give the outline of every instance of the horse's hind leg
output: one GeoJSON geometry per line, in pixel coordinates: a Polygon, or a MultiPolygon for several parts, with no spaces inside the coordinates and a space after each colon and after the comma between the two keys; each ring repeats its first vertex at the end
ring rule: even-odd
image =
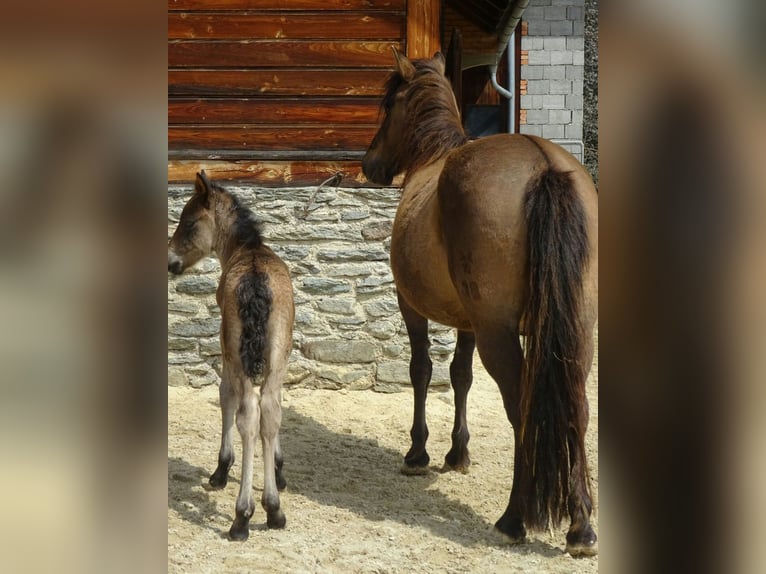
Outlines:
{"type": "MultiPolygon", "coordinates": [[[[592,510],[592,502],[587,485],[588,477],[586,455],[582,444],[571,431],[567,441],[572,458],[571,463],[570,494],[568,500],[568,510],[571,521],[566,538],[567,543],[566,550],[571,556],[591,556],[598,554],[597,543],[597,537],[590,523],[590,518],[592,510]]],[[[583,355],[585,364],[590,368],[594,351],[594,342],[590,337],[583,355]]],[[[580,414],[585,420],[581,428],[586,428],[589,414],[587,404],[580,414]]]]}
{"type": "Polygon", "coordinates": [[[427,319],[417,313],[399,296],[399,307],[406,326],[411,347],[410,376],[414,392],[414,408],[413,423],[410,433],[412,443],[401,469],[402,474],[414,475],[427,473],[430,458],[426,450],[426,443],[428,436],[425,411],[427,392],[432,373],[432,363],[429,356],[428,323],[427,319]]]}
{"type": "Polygon", "coordinates": [[[513,428],[514,434],[514,474],[508,506],[494,527],[512,543],[524,542],[526,535],[526,530],[523,523],[519,485],[520,468],[523,463],[520,446],[521,413],[520,408],[520,385],[523,354],[517,333],[506,328],[501,328],[494,330],[483,329],[477,331],[477,345],[482,362],[499,387],[507,417],[513,428]]]}
{"type": "Polygon", "coordinates": [[[278,434],[281,423],[281,409],[280,394],[282,382],[286,369],[286,364],[280,364],[277,368],[270,364],[261,391],[260,405],[261,409],[260,433],[263,447],[264,479],[264,488],[261,501],[263,507],[267,514],[267,527],[272,528],[283,528],[286,523],[286,518],[280,507],[280,499],[278,490],[278,479],[282,475],[277,463],[278,443],[278,434]]]}
{"type": "Polygon", "coordinates": [[[216,489],[220,489],[226,486],[228,478],[228,473],[235,460],[232,443],[232,435],[235,413],[237,405],[237,398],[230,380],[230,376],[226,371],[226,367],[224,367],[224,371],[219,389],[220,406],[222,415],[222,429],[221,444],[218,459],[218,464],[216,469],[209,479],[209,484],[216,489]]]}
{"type": "Polygon", "coordinates": [[[242,472],[240,488],[236,503],[236,517],[230,529],[230,536],[232,540],[246,540],[249,535],[249,522],[254,512],[254,502],[252,493],[253,469],[259,419],[259,407],[255,392],[249,379],[243,378],[239,381],[243,388],[243,396],[236,414],[236,423],[242,439],[242,472]]]}
{"type": "Polygon", "coordinates": [[[458,331],[457,342],[454,357],[450,366],[450,377],[454,393],[455,407],[455,416],[453,430],[451,435],[452,441],[452,446],[445,458],[444,470],[456,470],[462,472],[467,472],[470,462],[469,452],[467,446],[470,437],[466,421],[467,399],[468,393],[472,384],[472,371],[473,355],[475,347],[475,337],[472,332],[464,331],[458,331]]]}

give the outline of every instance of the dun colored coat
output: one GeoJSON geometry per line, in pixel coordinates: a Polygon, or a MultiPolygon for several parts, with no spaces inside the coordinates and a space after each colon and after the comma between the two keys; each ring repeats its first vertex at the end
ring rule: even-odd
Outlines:
{"type": "Polygon", "coordinates": [[[412,350],[410,369],[415,399],[411,447],[405,457],[403,472],[410,474],[428,472],[426,397],[431,374],[427,320],[458,328],[457,346],[450,370],[455,396],[455,417],[451,448],[444,461],[449,469],[465,470],[469,464],[466,401],[471,382],[474,347],[500,389],[507,415],[514,429],[514,476],[508,507],[495,526],[513,542],[525,540],[527,528],[540,530],[558,524],[567,513],[571,519],[566,550],[573,555],[592,555],[597,553],[596,535],[590,524],[592,505],[584,442],[588,419],[585,385],[594,352],[592,333],[597,316],[597,194],[589,174],[572,155],[549,141],[531,136],[502,134],[470,142],[462,127],[455,99],[444,73],[444,60],[440,53],[428,60],[410,61],[396,52],[396,71],[389,77],[383,102],[384,119],[363,160],[364,174],[375,183],[390,185],[395,175],[407,172],[392,233],[391,265],[412,350]]]}
{"type": "Polygon", "coordinates": [[[168,271],[179,274],[213,251],[221,261],[222,273],[216,296],[221,312],[221,341],[223,370],[219,393],[222,416],[222,436],[217,468],[208,481],[213,488],[224,488],[228,479],[228,472],[234,461],[232,431],[235,421],[242,439],[242,476],[236,504],[236,517],[230,529],[230,537],[235,540],[248,539],[250,519],[255,509],[252,491],[253,467],[257,434],[262,440],[264,471],[264,486],[261,503],[267,514],[267,525],[271,528],[283,528],[286,522],[280,503],[279,491],[286,485],[282,472],[283,461],[278,435],[281,422],[281,390],[291,349],[294,318],[293,291],[288,267],[263,241],[259,227],[250,211],[239,203],[236,197],[221,187],[210,182],[203,171],[197,174],[194,194],[183,209],[179,224],[168,246],[168,271]]]}

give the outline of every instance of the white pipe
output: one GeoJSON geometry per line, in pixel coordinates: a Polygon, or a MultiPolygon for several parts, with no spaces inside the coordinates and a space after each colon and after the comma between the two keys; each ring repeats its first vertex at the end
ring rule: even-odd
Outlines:
{"type": "Polygon", "coordinates": [[[496,91],[504,97],[508,99],[513,99],[513,93],[509,91],[505,88],[499,85],[497,78],[497,65],[489,65],[490,80],[492,85],[496,91]]]}

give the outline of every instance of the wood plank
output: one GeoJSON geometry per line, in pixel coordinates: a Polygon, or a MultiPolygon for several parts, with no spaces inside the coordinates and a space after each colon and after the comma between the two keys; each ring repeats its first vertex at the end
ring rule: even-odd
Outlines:
{"type": "Polygon", "coordinates": [[[382,96],[384,83],[390,69],[334,70],[283,70],[279,69],[267,70],[249,69],[251,70],[168,70],[168,92],[170,96],[185,95],[225,95],[229,96],[252,95],[295,96],[382,96]]]}
{"type": "Polygon", "coordinates": [[[287,11],[336,10],[372,10],[405,11],[407,0],[168,0],[168,11],[232,11],[255,10],[287,11]]]}
{"type": "Polygon", "coordinates": [[[169,41],[168,50],[168,67],[202,67],[206,68],[221,67],[294,67],[298,66],[321,67],[388,67],[392,66],[391,45],[401,48],[399,42],[383,41],[177,41],[169,41]]]}
{"type": "Polygon", "coordinates": [[[168,126],[168,146],[170,150],[209,150],[213,149],[263,151],[320,150],[365,150],[374,137],[377,126],[262,126],[243,125],[239,126],[168,126]]]}
{"type": "MultiPolygon", "coordinates": [[[[193,184],[197,172],[203,169],[212,180],[245,182],[265,186],[305,186],[318,185],[339,171],[344,175],[338,187],[379,187],[367,181],[361,170],[361,163],[357,161],[253,161],[199,160],[169,160],[168,165],[168,184],[193,184]]],[[[395,180],[394,185],[401,185],[401,176],[395,180]]]]}
{"type": "Polygon", "coordinates": [[[400,13],[373,13],[333,12],[318,14],[243,14],[177,13],[173,12],[168,14],[168,39],[175,39],[348,39],[379,40],[384,39],[399,40],[405,36],[405,16],[400,13]]]}
{"type": "Polygon", "coordinates": [[[407,29],[407,48],[406,53],[409,58],[431,58],[436,52],[441,50],[440,26],[441,0],[408,0],[407,29]]]}
{"type": "Polygon", "coordinates": [[[369,98],[350,98],[316,99],[303,98],[287,99],[217,99],[213,100],[195,99],[171,100],[168,104],[168,124],[224,124],[228,123],[243,124],[320,124],[325,125],[330,121],[334,124],[377,124],[379,117],[379,103],[377,99],[369,98]]]}

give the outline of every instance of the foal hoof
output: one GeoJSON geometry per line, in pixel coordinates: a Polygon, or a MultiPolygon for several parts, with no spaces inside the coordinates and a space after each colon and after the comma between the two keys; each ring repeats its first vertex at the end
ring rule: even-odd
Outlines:
{"type": "Polygon", "coordinates": [[[234,461],[233,458],[231,460],[219,459],[218,464],[216,469],[209,479],[210,486],[214,489],[222,489],[227,485],[228,477],[228,473],[234,461]]]}
{"type": "Polygon", "coordinates": [[[218,490],[223,489],[227,485],[228,475],[228,471],[220,474],[217,470],[209,479],[209,485],[214,489],[218,490]]]}
{"type": "Polygon", "coordinates": [[[276,483],[278,491],[282,491],[286,488],[287,484],[287,483],[284,477],[281,472],[277,471],[276,476],[276,483]]]}
{"type": "Polygon", "coordinates": [[[244,541],[248,539],[249,535],[249,521],[244,521],[240,519],[235,519],[235,520],[231,527],[229,532],[229,536],[232,541],[244,541]]]}
{"type": "Polygon", "coordinates": [[[281,509],[267,514],[267,524],[268,528],[273,529],[281,529],[285,527],[286,523],[286,518],[284,513],[281,509]]]}

